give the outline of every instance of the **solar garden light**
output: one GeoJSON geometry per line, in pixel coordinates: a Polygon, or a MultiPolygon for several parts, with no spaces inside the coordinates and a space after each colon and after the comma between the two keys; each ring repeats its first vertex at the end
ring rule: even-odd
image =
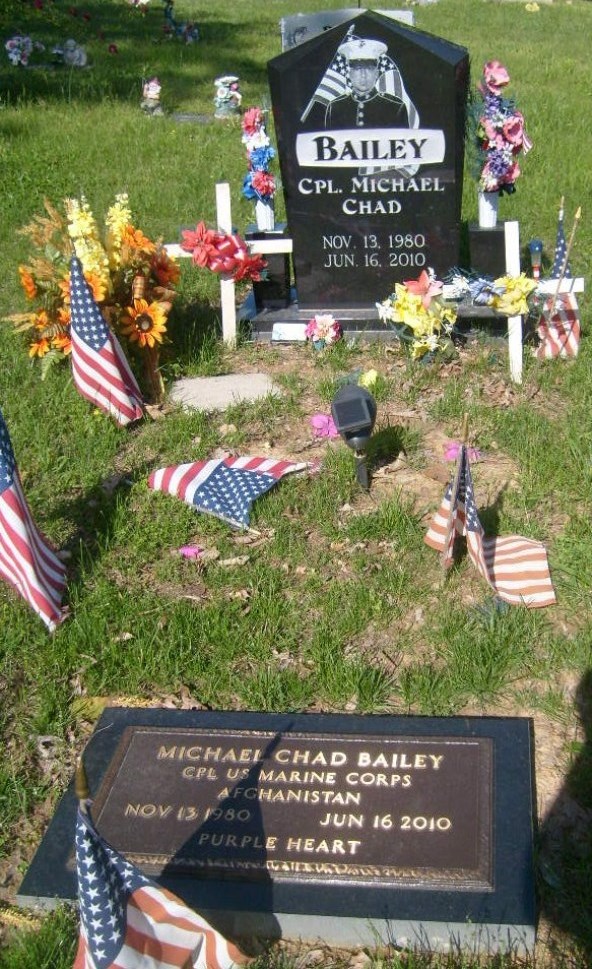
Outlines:
{"type": "Polygon", "coordinates": [[[332,416],[337,430],[347,445],[354,450],[356,461],[356,479],[365,490],[369,490],[369,475],[365,459],[365,455],[375,422],[377,411],[376,402],[370,393],[363,387],[352,384],[346,384],[340,388],[334,398],[331,406],[332,416]]]}
{"type": "Polygon", "coordinates": [[[539,239],[533,239],[529,242],[528,247],[530,252],[530,256],[533,276],[534,279],[539,279],[540,277],[542,258],[543,242],[539,239]]]}

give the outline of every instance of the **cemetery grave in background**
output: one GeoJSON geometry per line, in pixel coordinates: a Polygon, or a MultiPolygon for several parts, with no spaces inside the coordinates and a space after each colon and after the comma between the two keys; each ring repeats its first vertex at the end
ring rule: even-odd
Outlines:
{"type": "MultiPolygon", "coordinates": [[[[543,365],[526,354],[523,385],[509,380],[506,342],[473,333],[452,360],[414,363],[394,344],[341,342],[317,354],[310,346],[221,345],[216,328],[219,294],[216,281],[185,263],[161,361],[167,384],[179,376],[263,373],[275,383],[276,394],[207,414],[164,406],[161,419],[121,431],[78,398],[65,368],[54,368],[43,383],[28,361],[22,338],[2,323],[3,355],[0,403],[10,428],[27,494],[39,525],[68,557],[70,618],[49,638],[36,618],[3,587],[0,602],[4,631],[0,688],[3,694],[2,839],[0,889],[10,905],[100,711],[106,705],[163,707],[177,710],[359,715],[364,714],[532,718],[538,819],[539,964],[586,966],[591,950],[588,879],[589,837],[590,504],[592,441],[589,411],[590,362],[586,298],[582,297],[583,340],[578,360],[543,365]],[[481,516],[488,534],[525,533],[546,543],[559,604],[546,610],[503,609],[464,558],[446,577],[422,538],[449,480],[465,413],[469,418],[469,442],[482,453],[472,466],[481,516]],[[320,462],[320,472],[308,479],[288,478],[253,507],[252,532],[243,534],[145,487],[151,470],[229,452],[320,462]],[[353,455],[338,441],[316,435],[310,418],[325,413],[342,382],[374,369],[378,417],[369,457],[372,480],[368,493],[356,486],[353,455]],[[204,550],[187,559],[183,547],[204,550]]],[[[3,227],[5,273],[0,285],[3,316],[22,307],[15,270],[27,252],[16,230],[41,209],[44,194],[53,201],[85,191],[96,209],[125,187],[147,231],[168,241],[201,219],[214,225],[215,182],[228,181],[240,230],[252,220],[252,207],[239,196],[244,169],[239,124],[213,119],[212,80],[228,70],[240,75],[244,104],[258,104],[266,95],[265,63],[279,54],[279,17],[295,12],[282,2],[248,15],[224,7],[204,14],[197,45],[155,44],[162,12],[153,0],[145,16],[123,4],[106,4],[101,29],[119,53],[88,40],[94,66],[79,75],[54,73],[22,72],[23,100],[13,93],[0,114],[3,157],[7,159],[8,221],[3,227]],[[137,95],[147,57],[163,82],[162,103],[212,120],[181,125],[164,116],[142,117],[137,95]],[[59,122],[68,150],[54,169],[40,165],[33,148],[59,122]],[[103,135],[98,146],[90,141],[89,118],[103,135]],[[142,161],[130,172],[129,158],[140,152],[142,161]]],[[[564,186],[564,157],[582,153],[589,137],[567,114],[565,91],[572,93],[585,55],[575,17],[590,18],[586,4],[559,4],[530,13],[520,4],[442,2],[415,10],[418,27],[469,50],[473,75],[493,55],[509,63],[535,145],[514,196],[502,200],[502,218],[519,219],[522,239],[543,236],[547,266],[552,257],[558,198],[565,190],[571,210],[584,201],[584,179],[575,161],[564,186]],[[543,49],[550,80],[544,99],[526,64],[543,49]],[[570,70],[553,43],[560,30],[569,42],[570,70]],[[554,154],[549,125],[565,140],[560,153],[554,154]]],[[[37,936],[0,915],[8,961],[20,946],[31,964],[67,966],[74,929],[65,915],[46,919],[37,936]],[[51,953],[54,962],[39,963],[35,938],[51,953]]],[[[573,259],[578,275],[588,276],[590,232],[585,214],[573,259]]],[[[465,172],[462,218],[475,218],[475,183],[465,172]]],[[[261,959],[264,965],[298,964],[299,954],[280,947],[261,959]]],[[[431,958],[390,953],[387,965],[437,965],[431,958]]],[[[325,951],[314,958],[326,965],[355,963],[356,955],[325,951]]],[[[386,298],[379,277],[363,302],[386,298]]],[[[471,956],[442,957],[447,966],[472,965],[471,956]]]]}

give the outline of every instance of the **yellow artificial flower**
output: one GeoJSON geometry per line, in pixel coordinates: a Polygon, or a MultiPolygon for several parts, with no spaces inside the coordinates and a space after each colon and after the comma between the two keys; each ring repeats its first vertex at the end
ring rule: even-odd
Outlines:
{"type": "Polygon", "coordinates": [[[29,355],[31,358],[36,357],[43,357],[50,349],[49,341],[44,337],[39,340],[32,343],[29,349],[29,355]]]}
{"type": "Polygon", "coordinates": [[[517,277],[505,276],[499,278],[494,281],[494,287],[499,288],[504,287],[504,292],[493,297],[491,304],[496,311],[508,317],[523,315],[529,312],[527,297],[536,288],[536,281],[521,274],[517,277]]]}
{"type": "Polygon", "coordinates": [[[121,248],[124,231],[131,222],[132,216],[127,193],[116,194],[116,201],[109,209],[106,216],[105,223],[107,229],[106,246],[110,269],[117,269],[121,264],[121,248]]]}
{"type": "Polygon", "coordinates": [[[378,372],[374,369],[370,369],[362,373],[358,380],[358,385],[370,390],[374,388],[378,379],[378,372]]]}
{"type": "Polygon", "coordinates": [[[419,359],[430,352],[435,352],[439,346],[437,334],[434,333],[413,341],[411,353],[413,359],[419,359]]]}
{"type": "Polygon", "coordinates": [[[81,196],[80,200],[76,199],[65,199],[64,203],[68,220],[68,233],[74,244],[76,253],[82,264],[85,273],[94,273],[101,279],[107,291],[110,291],[110,284],[109,261],[100,239],[96,222],[92,212],[85,197],[81,196]]]}
{"type": "Polygon", "coordinates": [[[132,342],[136,342],[141,347],[154,347],[156,343],[162,343],[163,334],[166,330],[166,317],[171,304],[156,301],[149,304],[143,299],[134,300],[134,307],[127,307],[122,322],[122,333],[132,342]]]}

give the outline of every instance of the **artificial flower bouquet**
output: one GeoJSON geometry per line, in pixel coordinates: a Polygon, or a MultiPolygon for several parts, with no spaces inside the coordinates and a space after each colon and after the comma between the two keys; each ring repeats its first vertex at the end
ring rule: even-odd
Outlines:
{"type": "Polygon", "coordinates": [[[242,141],[246,148],[248,165],[249,170],[243,181],[243,195],[249,200],[269,202],[273,199],[276,191],[275,177],[269,170],[271,162],[275,156],[275,151],[266,132],[263,111],[259,108],[253,107],[245,111],[242,120],[242,141]]]}
{"type": "Polygon", "coordinates": [[[510,80],[507,70],[498,60],[485,63],[474,106],[473,117],[475,131],[476,165],[476,175],[482,192],[514,193],[515,183],[521,172],[518,162],[518,157],[522,151],[525,155],[533,146],[526,133],[524,118],[521,112],[517,110],[514,100],[504,97],[502,92],[510,80]]]}
{"type": "Polygon", "coordinates": [[[317,350],[333,345],[343,338],[343,330],[341,324],[335,320],[332,314],[317,314],[310,319],[305,329],[305,336],[317,350]]]}
{"type": "Polygon", "coordinates": [[[153,241],[134,225],[127,194],[120,194],[107,212],[102,236],[86,198],[63,200],[64,216],[46,199],[45,216],[37,215],[20,231],[30,239],[35,253],[27,264],[19,266],[21,283],[28,301],[36,305],[31,311],[9,317],[19,330],[33,332],[33,339],[29,346],[29,356],[42,361],[41,372],[44,377],[50,365],[68,356],[71,350],[69,264],[74,251],[81,261],[86,279],[106,321],[124,340],[124,345],[138,349],[150,395],[156,400],[162,396],[162,381],[158,372],[158,347],[163,342],[167,321],[179,276],[179,268],[160,243],[153,241]]]}
{"type": "Polygon", "coordinates": [[[532,313],[536,313],[541,301],[536,291],[538,282],[522,273],[518,276],[504,275],[494,280],[484,277],[468,279],[460,273],[452,277],[452,285],[455,299],[461,302],[475,305],[488,306],[501,315],[510,317],[532,313]]]}
{"type": "Polygon", "coordinates": [[[30,61],[34,56],[35,52],[42,52],[46,49],[41,42],[32,40],[29,36],[17,33],[5,42],[5,47],[9,61],[12,65],[25,67],[29,65],[30,61]]]}
{"type": "Polygon", "coordinates": [[[183,230],[182,235],[181,247],[184,251],[191,252],[193,264],[201,268],[205,268],[220,275],[224,279],[232,280],[236,282],[245,281],[259,282],[264,278],[266,262],[262,254],[250,255],[244,240],[236,233],[226,233],[209,229],[202,220],[196,226],[196,230],[183,230]]]}
{"type": "Polygon", "coordinates": [[[400,340],[410,344],[412,357],[417,360],[437,352],[451,349],[451,336],[456,318],[456,312],[452,306],[445,304],[442,298],[443,283],[435,278],[434,273],[423,270],[418,279],[395,284],[395,290],[385,301],[376,304],[381,322],[392,324],[400,340]]]}

